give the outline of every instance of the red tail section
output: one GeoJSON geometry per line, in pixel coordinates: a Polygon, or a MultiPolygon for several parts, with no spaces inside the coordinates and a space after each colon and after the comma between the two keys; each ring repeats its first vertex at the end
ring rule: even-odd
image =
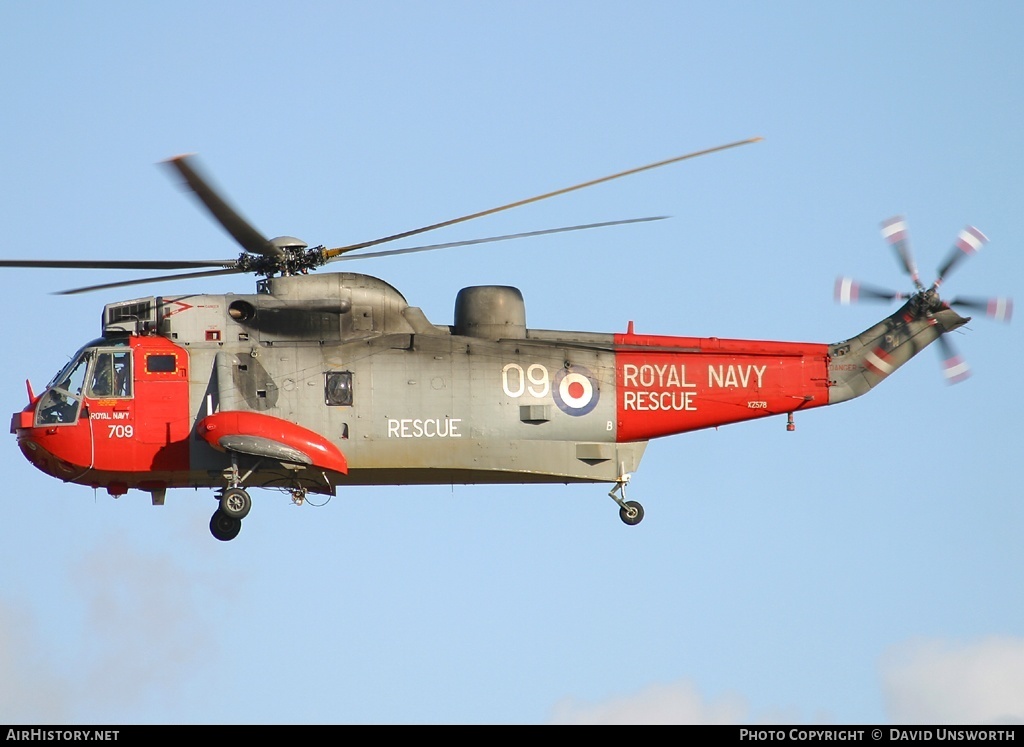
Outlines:
{"type": "Polygon", "coordinates": [[[615,336],[616,349],[618,441],[637,441],[804,409],[828,404],[828,347],[822,344],[732,340],[627,334],[615,336]]]}

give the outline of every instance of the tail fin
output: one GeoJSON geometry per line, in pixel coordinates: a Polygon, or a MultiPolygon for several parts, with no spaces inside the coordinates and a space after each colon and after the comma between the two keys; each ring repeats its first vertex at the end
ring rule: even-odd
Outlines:
{"type": "Polygon", "coordinates": [[[943,304],[934,291],[925,291],[915,295],[898,311],[854,338],[830,345],[830,374],[829,405],[845,401],[866,393],[943,334],[955,330],[970,321],[943,304]]]}

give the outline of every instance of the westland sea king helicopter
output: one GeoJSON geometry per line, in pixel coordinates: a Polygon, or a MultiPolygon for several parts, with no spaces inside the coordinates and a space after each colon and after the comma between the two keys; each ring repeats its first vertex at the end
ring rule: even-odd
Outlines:
{"type": "Polygon", "coordinates": [[[101,337],[83,346],[38,395],[27,382],[29,403],[13,416],[11,428],[26,459],[48,475],[120,496],[132,488],[150,493],[153,504],[163,504],[167,488],[214,488],[218,504],[209,526],[217,540],[233,540],[252,505],[249,488],[285,490],[300,505],[309,493],[334,495],[339,487],[362,485],[539,483],[606,483],[626,525],[639,524],[645,512],[624,490],[652,438],[783,414],[792,430],[794,412],[845,402],[866,393],[934,341],[942,346],[947,380],[960,381],[969,371],[944,336],[969,322],[950,307],[974,309],[1007,321],[1012,309],[1009,299],[940,298],[940,286],[954,268],[988,241],[978,229],[965,227],[930,287],[921,282],[900,217],[883,223],[883,233],[915,287],[907,294],[839,279],[835,292],[842,303],[863,299],[904,302],[898,310],[853,338],[832,344],[663,336],[638,332],[598,333],[528,328],[523,296],[517,288],[496,285],[463,288],[455,299],[454,324],[435,324],[391,285],[375,277],[347,272],[309,274],[326,263],[642,221],[646,218],[359,254],[363,250],[665,165],[755,142],[754,138],[673,158],[473,214],[366,242],[332,248],[312,247],[290,236],[267,239],[220,196],[190,156],[167,161],[210,213],[243,249],[237,259],[197,261],[6,260],[2,267],[163,270],[192,271],[65,290],[76,293],[148,282],[250,273],[262,276],[252,295],[163,295],[105,305],[101,337]]]}

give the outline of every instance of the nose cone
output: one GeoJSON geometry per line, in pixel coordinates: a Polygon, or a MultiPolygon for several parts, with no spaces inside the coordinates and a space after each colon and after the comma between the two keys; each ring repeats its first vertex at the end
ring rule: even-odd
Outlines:
{"type": "Polygon", "coordinates": [[[34,402],[30,402],[22,411],[13,414],[11,422],[11,433],[15,435],[20,449],[27,460],[43,472],[52,475],[52,455],[48,454],[38,443],[34,431],[34,402]]]}
{"type": "Polygon", "coordinates": [[[12,416],[11,430],[16,436],[19,448],[29,462],[44,473],[67,481],[78,479],[89,469],[90,459],[88,424],[79,423],[63,425],[35,426],[35,402],[12,416]]]}
{"type": "Polygon", "coordinates": [[[49,475],[56,476],[56,461],[53,456],[38,444],[31,434],[24,431],[18,434],[18,445],[22,453],[31,464],[43,472],[49,475]]]}

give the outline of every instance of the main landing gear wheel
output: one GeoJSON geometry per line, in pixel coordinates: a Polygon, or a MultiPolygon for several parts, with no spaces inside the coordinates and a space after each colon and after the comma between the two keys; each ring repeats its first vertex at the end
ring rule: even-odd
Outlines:
{"type": "Polygon", "coordinates": [[[248,493],[243,488],[233,487],[225,490],[220,499],[220,511],[226,515],[240,521],[247,516],[251,508],[251,499],[248,493]]]}
{"type": "Polygon", "coordinates": [[[639,524],[642,520],[644,516],[644,511],[642,506],[639,502],[630,500],[624,503],[620,509],[619,514],[621,520],[626,524],[632,526],[639,524]]]}
{"type": "Polygon", "coordinates": [[[210,529],[213,536],[220,541],[229,541],[235,538],[239,534],[241,527],[241,519],[236,518],[226,514],[222,510],[218,509],[213,515],[210,522],[210,529]]]}

